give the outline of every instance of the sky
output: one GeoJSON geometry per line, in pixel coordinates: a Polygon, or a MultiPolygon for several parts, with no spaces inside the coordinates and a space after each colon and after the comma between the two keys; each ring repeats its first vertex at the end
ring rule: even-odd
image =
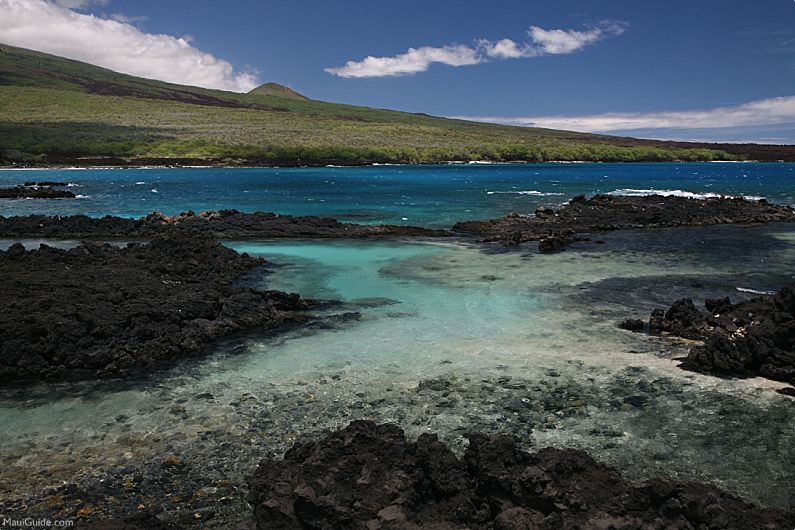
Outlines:
{"type": "Polygon", "coordinates": [[[234,91],[246,91],[266,80],[284,84],[314,99],[518,125],[537,126],[653,138],[795,144],[795,0],[584,0],[508,1],[438,0],[434,1],[310,0],[0,0],[0,42],[49,52],[143,77],[234,91]]]}

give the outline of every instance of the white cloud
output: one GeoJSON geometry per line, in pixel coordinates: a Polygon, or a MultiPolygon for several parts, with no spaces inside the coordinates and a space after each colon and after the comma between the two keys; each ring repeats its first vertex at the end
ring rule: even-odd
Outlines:
{"type": "Polygon", "coordinates": [[[495,117],[459,117],[463,119],[512,125],[529,126],[562,129],[583,132],[603,133],[619,131],[666,129],[692,130],[697,129],[718,129],[777,125],[795,123],[795,96],[787,96],[753,101],[741,105],[720,107],[704,110],[633,113],[609,113],[580,116],[495,117]]]}
{"type": "Polygon", "coordinates": [[[147,34],[129,23],[76,12],[64,6],[82,7],[88,5],[89,0],[58,0],[59,4],[40,0],[0,0],[0,42],[79,60],[131,75],[188,85],[242,92],[247,91],[261,84],[255,75],[236,72],[230,63],[194,47],[185,39],[162,34],[147,34]]]}
{"type": "Polygon", "coordinates": [[[529,41],[521,43],[506,38],[496,41],[481,39],[477,41],[475,46],[459,45],[451,45],[440,47],[431,47],[411,48],[405,53],[394,56],[382,57],[369,56],[360,61],[348,61],[343,67],[325,68],[326,72],[340,77],[349,78],[380,77],[410,75],[426,71],[434,63],[458,66],[481,64],[491,59],[513,59],[534,57],[550,54],[566,54],[575,52],[606,37],[619,35],[625,31],[627,24],[607,21],[583,31],[554,29],[549,31],[533,25],[528,31],[529,41]]]}
{"type": "MultiPolygon", "coordinates": [[[[121,23],[129,24],[133,24],[145,21],[149,18],[145,16],[134,16],[126,15],[122,13],[114,13],[110,15],[111,19],[121,23]]],[[[190,42],[190,40],[182,38],[190,42]]]]}
{"type": "Polygon", "coordinates": [[[77,9],[87,7],[91,5],[99,5],[104,6],[108,4],[110,0],[54,0],[54,3],[62,7],[70,9],[77,9]]]}
{"type": "Polygon", "coordinates": [[[575,52],[606,37],[621,35],[626,29],[626,25],[614,22],[605,22],[586,31],[564,30],[557,29],[549,30],[534,26],[530,28],[529,35],[534,44],[545,54],[567,54],[575,52]]]}
{"type": "Polygon", "coordinates": [[[425,71],[434,63],[440,63],[452,66],[458,66],[478,64],[480,59],[476,51],[468,46],[459,45],[452,46],[411,48],[405,53],[392,57],[377,57],[369,56],[360,61],[349,61],[342,67],[325,69],[326,72],[342,77],[351,78],[409,75],[425,71]]]}

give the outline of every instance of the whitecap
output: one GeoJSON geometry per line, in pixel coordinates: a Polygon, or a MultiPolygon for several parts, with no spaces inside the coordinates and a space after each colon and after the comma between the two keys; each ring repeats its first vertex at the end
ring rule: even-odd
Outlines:
{"type": "Polygon", "coordinates": [[[159,193],[157,189],[151,189],[150,191],[153,193],[159,193]]]}
{"type": "Polygon", "coordinates": [[[749,288],[740,287],[736,287],[736,290],[740,292],[755,294],[764,295],[771,295],[776,293],[773,291],[757,290],[749,288]]]}
{"type": "Polygon", "coordinates": [[[564,193],[556,192],[543,192],[536,190],[521,190],[519,191],[487,191],[486,193],[490,195],[497,194],[514,194],[534,196],[558,196],[565,195],[564,193]]]}
{"type": "Polygon", "coordinates": [[[646,189],[635,189],[630,188],[626,189],[619,189],[608,192],[608,195],[621,196],[650,196],[654,195],[665,196],[673,196],[700,200],[712,198],[736,198],[740,197],[749,200],[760,200],[764,198],[760,196],[735,196],[727,195],[711,192],[691,192],[683,190],[646,189]]]}

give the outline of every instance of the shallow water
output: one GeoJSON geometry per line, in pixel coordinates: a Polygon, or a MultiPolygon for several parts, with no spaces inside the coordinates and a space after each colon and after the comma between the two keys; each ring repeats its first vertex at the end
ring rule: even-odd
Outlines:
{"type": "Polygon", "coordinates": [[[531,212],[539,205],[557,206],[577,194],[611,193],[642,194],[657,192],[702,196],[718,194],[764,197],[781,204],[795,204],[795,163],[654,163],[649,164],[475,164],[432,166],[380,166],[345,168],[229,168],[37,170],[0,170],[0,186],[10,186],[29,181],[61,181],[73,184],[69,189],[80,196],[76,199],[40,200],[0,200],[0,215],[55,214],[85,214],[98,217],[110,214],[128,217],[139,217],[154,211],[173,214],[189,210],[200,211],[233,208],[246,212],[261,210],[294,215],[324,215],[351,222],[408,224],[439,227],[448,227],[460,220],[498,217],[512,211],[531,212]]]}
{"type": "Polygon", "coordinates": [[[276,335],[253,334],[224,341],[205,359],[184,362],[166,371],[139,381],[70,384],[0,391],[0,501],[41,492],[66,480],[109,484],[165,455],[177,454],[199,467],[207,481],[228,479],[239,485],[263,455],[279,455],[298,438],[360,418],[397,422],[413,436],[434,431],[460,450],[470,430],[517,434],[525,445],[581,447],[635,479],[662,476],[708,481],[764,504],[786,506],[795,501],[795,414],[791,399],[774,393],[771,382],[723,380],[680,370],[672,359],[685,354],[690,344],[625,332],[614,325],[627,316],[647,317],[652,308],[669,305],[676,297],[689,296],[697,300],[729,294],[735,301],[751,295],[736,288],[767,291],[794,280],[795,230],[785,225],[760,228],[720,227],[610,234],[549,256],[530,248],[514,251],[459,242],[346,241],[230,242],[236,250],[267,256],[273,267],[243,280],[259,286],[300,292],[303,296],[344,302],[317,312],[316,323],[276,335]]]}

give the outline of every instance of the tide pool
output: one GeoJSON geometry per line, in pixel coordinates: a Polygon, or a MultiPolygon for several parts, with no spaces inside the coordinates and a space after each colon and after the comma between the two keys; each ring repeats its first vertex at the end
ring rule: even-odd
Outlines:
{"type": "MultiPolygon", "coordinates": [[[[684,295],[697,299],[728,295],[737,300],[750,296],[737,288],[763,289],[793,280],[792,260],[795,243],[791,226],[721,227],[606,234],[602,245],[579,242],[562,254],[543,255],[531,250],[503,252],[462,242],[382,241],[242,241],[228,244],[237,250],[267,257],[271,265],[240,280],[254,286],[296,291],[307,297],[340,302],[319,307],[312,323],[275,334],[251,333],[220,342],[206,358],[179,361],[170,369],[134,380],[46,385],[0,391],[0,485],[0,503],[22,492],[41,492],[66,480],[86,485],[111,484],[172,454],[202,469],[202,479],[210,483],[226,479],[239,486],[263,455],[278,456],[298,439],[363,418],[399,423],[412,436],[431,431],[460,450],[472,430],[515,435],[526,447],[579,447],[634,479],[662,476],[707,481],[764,504],[785,506],[794,502],[795,418],[790,399],[772,392],[776,385],[764,380],[725,380],[680,370],[674,358],[685,354],[690,344],[619,330],[616,321],[631,316],[646,318],[651,310],[684,295]]],[[[245,513],[241,497],[228,505],[245,513]]]]}

